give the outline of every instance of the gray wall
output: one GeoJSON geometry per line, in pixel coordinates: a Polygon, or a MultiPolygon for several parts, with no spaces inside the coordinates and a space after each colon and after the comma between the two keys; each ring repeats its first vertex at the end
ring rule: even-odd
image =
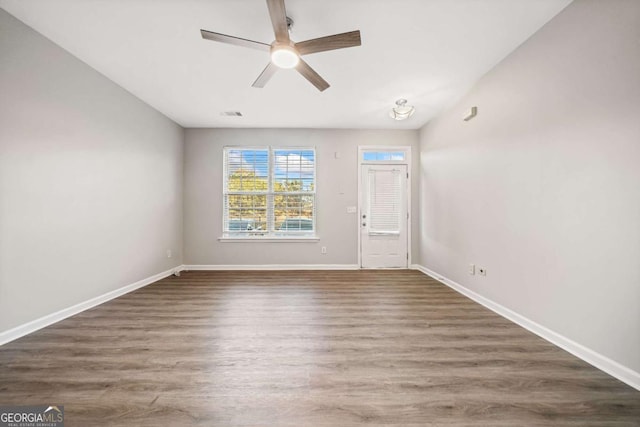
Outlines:
{"type": "Polygon", "coordinates": [[[635,371],[640,369],[640,2],[633,0],[576,0],[487,75],[475,87],[456,107],[421,129],[421,264],[504,306],[635,371]],[[466,272],[470,262],[487,268],[487,277],[471,276],[466,272]],[[480,112],[470,123],[461,121],[465,110],[476,104],[480,112]]]}
{"type": "Polygon", "coordinates": [[[5,12],[0,11],[0,332],[130,284],[181,264],[183,129],[5,12]],[[171,260],[166,257],[166,249],[174,251],[171,260]]]}
{"type": "MultiPolygon", "coordinates": [[[[185,264],[208,265],[320,264],[357,264],[358,258],[357,246],[358,230],[357,215],[345,213],[348,206],[358,206],[357,183],[358,175],[357,150],[359,145],[401,145],[412,146],[414,160],[412,169],[415,173],[417,169],[418,131],[386,131],[295,129],[186,129],[185,137],[185,264]],[[219,242],[218,238],[222,235],[222,204],[223,149],[224,145],[283,146],[315,146],[317,155],[317,227],[320,241],[303,243],[237,243],[219,242]],[[327,246],[327,255],[321,255],[321,246],[327,246]],[[335,159],[334,152],[340,152],[340,158],[335,159]]],[[[417,218],[417,180],[414,180],[414,213],[413,218],[417,218]]],[[[415,258],[418,245],[414,239],[413,252],[415,258]]],[[[417,219],[412,228],[417,231],[417,219]]]]}

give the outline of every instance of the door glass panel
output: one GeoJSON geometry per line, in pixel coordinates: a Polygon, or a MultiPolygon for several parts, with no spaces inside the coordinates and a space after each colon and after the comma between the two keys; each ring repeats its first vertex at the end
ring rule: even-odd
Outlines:
{"type": "Polygon", "coordinates": [[[400,230],[400,219],[402,195],[401,192],[401,181],[402,177],[399,169],[387,170],[381,170],[371,169],[369,172],[369,205],[370,222],[369,231],[372,234],[399,234],[400,230]]]}

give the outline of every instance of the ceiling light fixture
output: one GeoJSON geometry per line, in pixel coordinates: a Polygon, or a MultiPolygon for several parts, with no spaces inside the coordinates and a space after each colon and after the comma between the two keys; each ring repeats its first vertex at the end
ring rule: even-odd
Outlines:
{"type": "Polygon", "coordinates": [[[294,68],[298,65],[299,61],[299,55],[295,48],[292,45],[279,43],[274,43],[271,48],[271,59],[272,63],[280,68],[289,69],[294,68]]]}
{"type": "Polygon", "coordinates": [[[415,107],[406,105],[408,100],[404,99],[400,99],[396,101],[396,107],[393,107],[389,114],[391,118],[399,121],[404,120],[410,117],[415,111],[415,107]]]}

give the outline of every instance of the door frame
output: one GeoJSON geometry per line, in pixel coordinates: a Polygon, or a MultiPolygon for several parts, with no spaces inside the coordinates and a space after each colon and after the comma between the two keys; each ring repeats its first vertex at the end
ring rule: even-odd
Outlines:
{"type": "Polygon", "coordinates": [[[362,242],[360,224],[362,213],[362,165],[406,165],[408,176],[406,189],[407,193],[407,211],[408,215],[407,222],[407,252],[408,256],[407,263],[407,268],[410,268],[412,264],[412,235],[411,228],[412,218],[411,207],[412,181],[413,177],[412,170],[412,155],[411,146],[372,145],[366,145],[362,146],[358,146],[357,170],[358,178],[358,183],[357,187],[358,195],[357,220],[357,225],[358,243],[357,248],[358,268],[362,270],[362,242]],[[363,161],[363,154],[367,151],[380,151],[405,152],[405,159],[401,161],[363,161]]]}

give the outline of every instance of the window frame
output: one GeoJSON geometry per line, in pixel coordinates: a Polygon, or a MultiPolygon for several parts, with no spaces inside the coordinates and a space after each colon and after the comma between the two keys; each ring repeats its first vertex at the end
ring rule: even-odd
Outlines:
{"type": "Polygon", "coordinates": [[[269,146],[229,145],[223,147],[223,177],[222,200],[222,234],[218,240],[226,242],[243,241],[288,242],[294,242],[315,241],[319,240],[317,233],[317,151],[315,146],[269,146]],[[240,150],[247,151],[254,150],[267,151],[267,191],[237,191],[229,192],[228,187],[229,169],[228,153],[233,150],[240,150]],[[276,155],[277,151],[313,151],[313,191],[275,192],[276,174],[276,155]],[[225,230],[225,225],[231,219],[227,217],[229,213],[227,197],[231,195],[266,195],[266,222],[267,230],[250,232],[236,232],[225,230]],[[284,195],[301,196],[311,196],[313,201],[312,216],[312,230],[306,231],[299,231],[277,230],[275,218],[275,197],[284,195]]]}

